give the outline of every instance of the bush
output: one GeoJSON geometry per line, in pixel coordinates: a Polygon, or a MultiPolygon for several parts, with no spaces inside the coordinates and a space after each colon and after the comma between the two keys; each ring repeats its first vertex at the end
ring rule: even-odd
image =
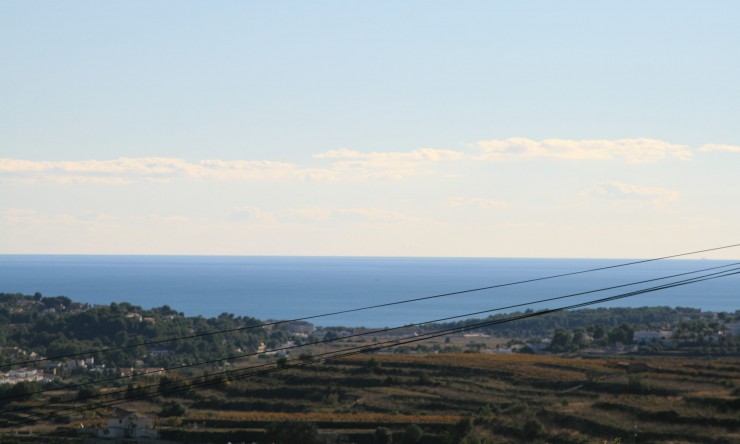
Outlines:
{"type": "Polygon", "coordinates": [[[187,408],[181,403],[176,401],[168,401],[163,407],[159,415],[161,417],[180,417],[185,416],[187,412],[187,408]]]}
{"type": "Polygon", "coordinates": [[[524,438],[530,440],[539,436],[544,432],[544,426],[536,419],[532,418],[525,422],[522,428],[522,434],[524,438]]]}
{"type": "Polygon", "coordinates": [[[383,427],[379,427],[375,430],[374,437],[374,444],[392,444],[393,440],[393,435],[391,431],[387,428],[383,427]]]}
{"type": "Polygon", "coordinates": [[[292,444],[296,443],[309,444],[319,444],[318,428],[314,423],[286,421],[283,422],[274,422],[269,424],[265,430],[265,442],[277,444],[292,444]]]}
{"type": "Polygon", "coordinates": [[[423,431],[418,425],[414,424],[409,424],[406,428],[404,434],[404,444],[414,444],[418,443],[421,439],[423,435],[423,431]]]}
{"type": "Polygon", "coordinates": [[[99,395],[100,393],[99,391],[91,387],[84,387],[79,390],[77,395],[77,399],[80,400],[84,400],[88,399],[93,398],[99,395]]]}
{"type": "Polygon", "coordinates": [[[464,417],[458,422],[452,426],[448,432],[446,439],[446,442],[452,444],[457,444],[464,440],[473,430],[473,423],[470,417],[464,417]]]}

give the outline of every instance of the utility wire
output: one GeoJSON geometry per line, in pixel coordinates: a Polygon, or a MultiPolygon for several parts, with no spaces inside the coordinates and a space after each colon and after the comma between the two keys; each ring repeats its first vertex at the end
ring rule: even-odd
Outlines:
{"type": "Polygon", "coordinates": [[[234,328],[163,339],[148,341],[142,343],[119,346],[55,356],[17,362],[10,364],[0,365],[0,369],[54,360],[66,359],[94,354],[134,348],[214,335],[278,325],[301,321],[305,321],[319,318],[368,310],[445,297],[535,282],[617,268],[657,261],[708,252],[738,247],[740,244],[733,244],[724,246],[682,253],[660,257],[571,272],[487,286],[397,301],[350,309],[286,320],[257,324],[234,328]]]}
{"type": "MultiPolygon", "coordinates": [[[[699,277],[660,286],[573,305],[556,309],[518,315],[514,317],[486,322],[475,325],[441,331],[406,340],[395,339],[367,346],[354,347],[338,352],[327,352],[320,355],[331,355],[325,358],[315,357],[310,361],[289,366],[275,367],[272,363],[253,366],[246,369],[233,370],[221,373],[230,374],[240,371],[249,370],[256,368],[271,366],[270,368],[256,372],[224,379],[202,382],[195,385],[184,385],[171,391],[150,393],[138,397],[121,400],[115,400],[107,401],[83,408],[80,412],[102,408],[147,398],[197,389],[203,387],[220,384],[259,375],[266,374],[344,357],[425,340],[455,332],[465,331],[489,325],[500,324],[575,308],[580,308],[590,305],[645,293],[727,276],[740,273],[734,272],[720,276],[703,278],[699,277]]],[[[63,410],[48,413],[45,417],[30,420],[30,422],[36,422],[46,419],[50,416],[63,410]]],[[[180,381],[201,379],[200,376],[180,381]]],[[[73,407],[64,410],[79,410],[73,407]]],[[[150,388],[155,386],[141,388],[150,388]]]]}
{"type": "MultiPolygon", "coordinates": [[[[485,310],[400,326],[369,331],[336,338],[323,340],[275,349],[271,352],[289,351],[293,349],[315,345],[321,345],[336,341],[371,335],[430,324],[437,323],[484,314],[564,299],[647,283],[724,268],[740,265],[740,261],[735,263],[665,276],[651,279],[575,293],[485,310]]],[[[259,351],[236,355],[184,365],[166,368],[161,370],[144,372],[130,376],[120,376],[106,379],[75,384],[22,394],[0,397],[0,402],[24,397],[37,394],[41,394],[51,391],[78,389],[86,386],[106,383],[124,379],[132,379],[136,377],[142,377],[160,373],[162,371],[178,370],[260,355],[259,351]]],[[[30,409],[34,407],[21,407],[8,412],[15,412],[30,409]]],[[[706,276],[727,272],[728,270],[711,274],[706,276]]],[[[728,271],[739,270],[740,268],[736,268],[728,271]]],[[[89,398],[80,398],[84,400],[89,398]]]]}
{"type": "MultiPolygon", "coordinates": [[[[301,361],[294,365],[274,367],[273,363],[262,364],[241,369],[224,371],[209,375],[210,378],[266,367],[272,367],[267,369],[241,375],[227,376],[221,379],[186,385],[164,392],[146,393],[140,396],[132,397],[101,402],[83,407],[71,407],[49,412],[38,417],[22,421],[17,421],[12,425],[8,424],[0,427],[8,427],[41,421],[58,416],[69,416],[58,414],[65,411],[71,411],[71,414],[108,407],[137,400],[186,391],[260,375],[344,357],[422,341],[446,335],[452,333],[501,324],[562,311],[580,308],[600,303],[607,302],[647,293],[724,277],[740,274],[740,271],[725,271],[678,281],[657,286],[562,307],[521,314],[506,318],[482,322],[460,327],[455,327],[430,333],[407,339],[395,339],[378,343],[345,349],[339,352],[325,352],[304,360],[300,358],[292,361],[301,361]]],[[[199,376],[183,379],[178,382],[196,381],[204,378],[199,376]]],[[[134,389],[141,391],[160,386],[153,384],[134,389]]],[[[110,396],[121,392],[111,392],[102,396],[110,396]]]]}

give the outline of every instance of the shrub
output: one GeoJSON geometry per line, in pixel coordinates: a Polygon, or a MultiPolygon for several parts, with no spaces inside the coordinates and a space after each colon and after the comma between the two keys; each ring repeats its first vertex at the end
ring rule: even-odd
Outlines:
{"type": "Polygon", "coordinates": [[[185,416],[187,412],[187,408],[181,403],[177,401],[170,401],[165,403],[162,409],[159,414],[159,416],[164,418],[171,417],[180,417],[185,416]]]}
{"type": "Polygon", "coordinates": [[[292,444],[296,443],[309,444],[319,444],[318,428],[314,423],[303,422],[285,421],[283,422],[274,422],[269,424],[265,430],[265,441],[276,444],[292,444]]]}
{"type": "Polygon", "coordinates": [[[374,444],[392,444],[393,440],[393,434],[388,428],[384,427],[379,427],[375,430],[374,437],[374,444]]]}
{"type": "Polygon", "coordinates": [[[530,440],[539,436],[544,432],[544,426],[536,419],[533,418],[526,421],[522,427],[522,434],[524,438],[530,440]]]}
{"type": "Polygon", "coordinates": [[[404,434],[404,444],[414,444],[418,443],[421,439],[423,435],[423,431],[418,425],[414,424],[409,424],[406,428],[404,434]]]}

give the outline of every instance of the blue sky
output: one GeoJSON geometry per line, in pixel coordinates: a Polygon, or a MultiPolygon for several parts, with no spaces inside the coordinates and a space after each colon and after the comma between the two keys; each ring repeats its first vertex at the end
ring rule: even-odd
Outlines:
{"type": "MultiPolygon", "coordinates": [[[[537,257],[643,257],[737,242],[740,148],[740,33],[736,24],[740,11],[738,2],[394,2],[62,2],[5,1],[0,4],[0,228],[0,253],[243,254],[537,257]]],[[[715,257],[739,257],[728,251],[715,257]]]]}

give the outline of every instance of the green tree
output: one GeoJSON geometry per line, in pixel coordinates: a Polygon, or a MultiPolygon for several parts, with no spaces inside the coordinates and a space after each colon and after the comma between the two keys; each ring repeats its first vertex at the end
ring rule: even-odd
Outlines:
{"type": "Polygon", "coordinates": [[[522,433],[523,437],[529,440],[536,438],[544,433],[544,425],[534,418],[531,418],[524,423],[522,427],[522,433]]]}
{"type": "Polygon", "coordinates": [[[584,348],[588,346],[589,342],[587,334],[584,328],[578,328],[574,330],[573,336],[572,343],[576,348],[584,348]]]}
{"type": "Polygon", "coordinates": [[[572,339],[572,335],[569,331],[562,328],[559,328],[554,331],[552,341],[550,347],[551,351],[558,353],[568,350],[571,344],[572,339]]]}
{"type": "Polygon", "coordinates": [[[13,385],[7,384],[0,385],[0,406],[4,406],[13,401],[24,401],[30,399],[40,388],[37,383],[23,381],[13,385]]]}
{"type": "Polygon", "coordinates": [[[634,332],[635,331],[634,326],[624,323],[610,330],[607,334],[609,344],[614,344],[618,342],[623,344],[627,344],[632,343],[634,332]]]}
{"type": "Polygon", "coordinates": [[[423,436],[423,431],[418,425],[414,424],[409,424],[406,428],[404,432],[404,438],[403,440],[404,444],[415,444],[419,442],[423,436]]]}
{"type": "Polygon", "coordinates": [[[314,423],[286,421],[284,422],[275,422],[268,424],[265,430],[265,441],[276,444],[293,444],[297,443],[308,444],[319,444],[318,428],[314,423]]]}
{"type": "Polygon", "coordinates": [[[446,438],[446,442],[450,444],[457,444],[464,440],[473,430],[473,423],[470,417],[464,417],[450,428],[446,438]]]}
{"type": "Polygon", "coordinates": [[[377,427],[374,433],[374,444],[392,444],[393,440],[393,434],[391,430],[385,427],[377,427]]]}
{"type": "Polygon", "coordinates": [[[184,417],[187,413],[187,409],[181,402],[175,401],[169,401],[163,405],[162,409],[159,414],[160,417],[184,417]]]}

